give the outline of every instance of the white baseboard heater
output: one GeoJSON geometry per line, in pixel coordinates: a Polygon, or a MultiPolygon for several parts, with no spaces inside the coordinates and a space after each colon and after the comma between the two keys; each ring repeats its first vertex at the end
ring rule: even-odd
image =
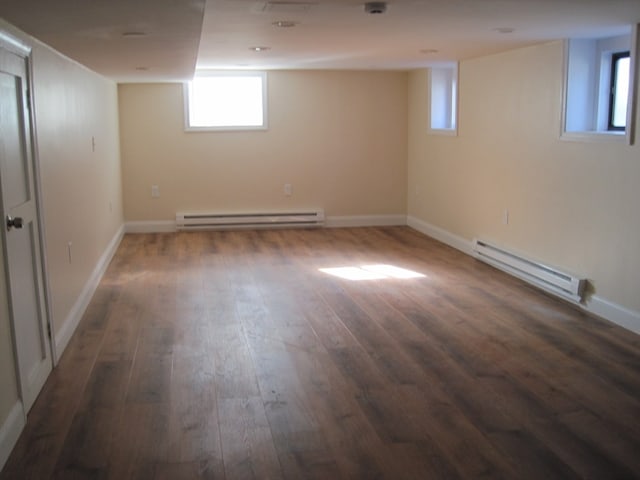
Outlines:
{"type": "Polygon", "coordinates": [[[574,274],[562,271],[558,269],[527,258],[486,241],[476,239],[473,244],[473,248],[476,258],[558,296],[577,302],[582,300],[586,280],[574,274]]]}
{"type": "Polygon", "coordinates": [[[324,223],[324,210],[319,210],[268,212],[224,213],[176,213],[176,229],[182,231],[197,230],[220,230],[266,228],[321,227],[324,223]]]}

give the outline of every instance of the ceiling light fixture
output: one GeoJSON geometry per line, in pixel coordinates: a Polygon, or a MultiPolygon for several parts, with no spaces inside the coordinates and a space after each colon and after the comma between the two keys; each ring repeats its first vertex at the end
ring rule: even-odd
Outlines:
{"type": "Polygon", "coordinates": [[[134,68],[136,69],[134,70],[141,71],[148,71],[149,69],[149,67],[143,66],[138,66],[134,68]]]}
{"type": "Polygon", "coordinates": [[[264,46],[252,46],[254,47],[249,47],[249,51],[250,50],[257,52],[260,52],[270,50],[270,47],[264,46]]]}
{"type": "Polygon", "coordinates": [[[421,49],[419,52],[426,55],[434,54],[439,52],[440,51],[436,49],[432,49],[426,48],[428,49],[421,49]]]}
{"type": "Polygon", "coordinates": [[[294,27],[299,24],[299,22],[290,20],[283,20],[279,21],[276,21],[272,23],[272,25],[281,28],[289,28],[294,27]]]}
{"type": "Polygon", "coordinates": [[[495,28],[492,30],[501,34],[509,34],[514,32],[515,30],[514,28],[510,27],[497,27],[499,28],[495,28]]]}

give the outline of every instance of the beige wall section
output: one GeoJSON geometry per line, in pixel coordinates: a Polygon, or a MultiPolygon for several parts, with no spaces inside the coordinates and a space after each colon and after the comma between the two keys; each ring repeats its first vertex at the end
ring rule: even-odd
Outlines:
{"type": "Polygon", "coordinates": [[[99,260],[123,223],[116,84],[59,55],[47,48],[39,45],[34,49],[34,96],[36,107],[36,120],[44,209],[47,258],[54,328],[57,334],[62,328],[99,260]],[[71,243],[71,262],[69,262],[68,244],[71,243]]]}
{"type": "Polygon", "coordinates": [[[181,84],[128,84],[119,86],[120,119],[125,217],[127,221],[173,220],[177,211],[231,211],[323,207],[328,215],[406,214],[406,190],[407,74],[384,72],[334,72],[270,71],[268,75],[269,127],[267,131],[241,132],[183,132],[183,90],[181,84]],[[160,187],[161,198],[152,199],[149,192],[155,183],[160,187]],[[283,191],[284,183],[292,184],[294,195],[285,198],[283,191]]]}
{"type": "Polygon", "coordinates": [[[426,132],[427,101],[425,72],[412,72],[409,81],[409,215],[469,240],[475,237],[484,237],[551,263],[585,275],[590,279],[597,295],[636,312],[640,312],[640,256],[637,251],[640,244],[640,217],[637,210],[640,203],[640,147],[617,143],[580,143],[559,140],[562,90],[562,42],[555,42],[462,62],[460,66],[459,93],[459,137],[428,136],[426,132]],[[502,219],[504,209],[509,209],[509,224],[504,226],[502,219]]]}

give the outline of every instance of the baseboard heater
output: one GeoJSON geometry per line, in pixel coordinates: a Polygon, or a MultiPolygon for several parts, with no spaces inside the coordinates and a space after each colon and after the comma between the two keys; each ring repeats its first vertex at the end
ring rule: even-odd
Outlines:
{"type": "Polygon", "coordinates": [[[268,228],[319,227],[324,224],[324,210],[315,210],[284,212],[257,212],[235,213],[176,213],[176,226],[179,231],[198,230],[226,230],[237,229],[268,228]]]}
{"type": "Polygon", "coordinates": [[[574,274],[562,271],[558,269],[527,258],[486,241],[476,239],[473,243],[473,248],[476,258],[556,295],[575,302],[581,302],[586,280],[574,274]]]}

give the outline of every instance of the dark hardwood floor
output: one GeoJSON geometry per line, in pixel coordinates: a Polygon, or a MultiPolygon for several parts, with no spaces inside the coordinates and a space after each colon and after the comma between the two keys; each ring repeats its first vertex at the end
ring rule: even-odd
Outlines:
{"type": "Polygon", "coordinates": [[[1,475],[0,479],[361,479],[640,479],[640,336],[594,318],[406,227],[126,235],[67,349],[29,415],[28,424],[1,475]],[[373,265],[388,264],[421,273],[424,277],[348,281],[322,272],[320,268],[373,265]]]}

